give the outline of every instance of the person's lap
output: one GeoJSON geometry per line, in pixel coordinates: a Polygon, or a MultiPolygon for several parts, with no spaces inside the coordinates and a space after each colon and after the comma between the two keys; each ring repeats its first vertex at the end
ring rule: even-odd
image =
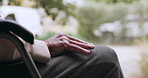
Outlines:
{"type": "Polygon", "coordinates": [[[110,78],[123,78],[122,75],[122,74],[118,59],[116,54],[115,51],[110,48],[103,46],[95,46],[95,49],[91,50],[91,54],[82,54],[70,52],[68,52],[60,56],[55,57],[50,60],[48,64],[44,65],[39,65],[39,69],[42,75],[42,76],[52,78],[108,78],[107,74],[108,76],[112,76],[114,77],[108,77],[110,78]],[[119,74],[117,75],[116,76],[120,76],[122,77],[115,77],[115,75],[115,74],[119,74]]]}
{"type": "MultiPolygon", "coordinates": [[[[116,53],[111,49],[107,47],[101,46],[95,46],[95,49],[91,50],[92,53],[90,54],[82,54],[70,52],[66,52],[65,54],[55,57],[51,58],[51,60],[46,64],[36,63],[38,68],[40,72],[43,77],[44,78],[123,78],[122,72],[120,67],[118,59],[116,53]]],[[[14,66],[9,66],[9,70],[7,71],[12,72],[10,76],[12,77],[14,74],[18,75],[26,75],[24,76],[18,76],[18,78],[20,77],[23,78],[29,78],[30,75],[26,67],[22,62],[21,64],[13,65],[14,66]]],[[[9,73],[8,72],[4,72],[7,73],[9,73]]],[[[6,76],[5,74],[4,76],[6,76]]]]}

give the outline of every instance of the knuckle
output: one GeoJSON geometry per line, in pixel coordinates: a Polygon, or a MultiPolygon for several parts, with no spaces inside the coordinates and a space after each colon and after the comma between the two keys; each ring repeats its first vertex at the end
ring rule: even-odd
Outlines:
{"type": "Polygon", "coordinates": [[[62,35],[62,36],[66,34],[64,33],[60,33],[62,32],[58,33],[58,35],[62,35]]]}
{"type": "Polygon", "coordinates": [[[60,45],[65,47],[65,46],[69,45],[67,43],[63,41],[64,42],[60,42],[60,45]]]}
{"type": "Polygon", "coordinates": [[[58,33],[55,35],[60,35],[62,33],[58,33]]]}
{"type": "Polygon", "coordinates": [[[66,34],[64,33],[58,33],[57,35],[58,37],[62,37],[65,36],[66,38],[66,34]]]}
{"type": "Polygon", "coordinates": [[[63,36],[58,39],[62,40],[68,40],[68,38],[64,36],[63,36]]]}
{"type": "Polygon", "coordinates": [[[65,41],[62,41],[62,44],[65,45],[69,45],[69,43],[65,41]]]}
{"type": "Polygon", "coordinates": [[[62,33],[57,33],[58,37],[61,37],[62,35],[62,33]]]}
{"type": "Polygon", "coordinates": [[[69,45],[69,43],[65,42],[63,42],[63,47],[64,45],[65,49],[68,49],[69,45]]]}
{"type": "Polygon", "coordinates": [[[62,43],[63,44],[65,44],[63,45],[67,44],[64,40],[62,43]]]}
{"type": "Polygon", "coordinates": [[[58,38],[61,40],[65,40],[65,38],[63,37],[58,38]]]}
{"type": "Polygon", "coordinates": [[[76,45],[72,45],[76,48],[78,48],[78,46],[76,45]]]}

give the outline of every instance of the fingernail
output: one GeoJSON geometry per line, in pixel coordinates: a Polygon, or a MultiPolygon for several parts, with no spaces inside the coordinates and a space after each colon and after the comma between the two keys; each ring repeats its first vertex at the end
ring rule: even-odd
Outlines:
{"type": "Polygon", "coordinates": [[[89,47],[94,48],[94,45],[92,44],[90,45],[89,46],[89,47]]]}
{"type": "Polygon", "coordinates": [[[91,48],[93,48],[93,46],[91,45],[88,46],[91,48]]]}
{"type": "Polygon", "coordinates": [[[90,54],[92,52],[88,51],[87,50],[87,54],[90,54]]]}
{"type": "Polygon", "coordinates": [[[90,45],[94,47],[94,44],[92,44],[90,45]]]}

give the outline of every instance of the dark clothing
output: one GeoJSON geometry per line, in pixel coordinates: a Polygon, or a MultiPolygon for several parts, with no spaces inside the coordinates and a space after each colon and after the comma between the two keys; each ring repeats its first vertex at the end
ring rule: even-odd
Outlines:
{"type": "MultiPolygon", "coordinates": [[[[91,54],[82,54],[71,52],[66,52],[65,54],[55,57],[51,58],[51,60],[46,64],[36,63],[37,66],[43,78],[123,78],[123,76],[120,65],[119,64],[118,58],[115,52],[115,51],[110,48],[103,46],[95,46],[95,49],[91,50],[91,54]]],[[[0,78],[31,78],[31,76],[29,73],[29,72],[23,62],[18,61],[16,62],[12,62],[14,63],[9,62],[9,65],[1,66],[0,71],[0,78]]],[[[0,65],[5,64],[7,64],[5,63],[1,63],[0,65]]],[[[7,63],[8,64],[8,61],[7,63]]]]}

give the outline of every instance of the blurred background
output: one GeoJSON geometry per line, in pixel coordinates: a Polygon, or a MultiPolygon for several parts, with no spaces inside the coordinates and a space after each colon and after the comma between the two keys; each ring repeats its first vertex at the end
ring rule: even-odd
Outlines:
{"type": "Polygon", "coordinates": [[[63,32],[75,37],[79,38],[83,40],[91,42],[97,45],[104,45],[108,46],[112,48],[117,52],[125,78],[148,78],[148,1],[146,0],[0,0],[0,11],[1,17],[12,21],[15,21],[29,30],[33,33],[36,39],[44,40],[49,38],[59,32],[63,32]]]}

